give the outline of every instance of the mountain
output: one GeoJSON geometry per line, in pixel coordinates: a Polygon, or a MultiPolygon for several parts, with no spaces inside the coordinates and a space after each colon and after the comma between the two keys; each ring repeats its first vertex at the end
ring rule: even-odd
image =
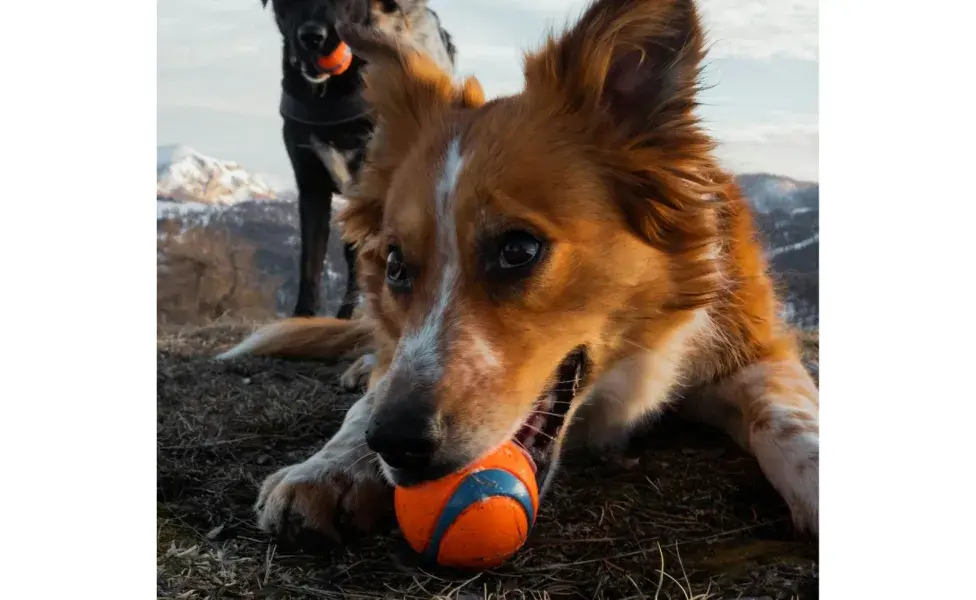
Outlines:
{"type": "MultiPolygon", "coordinates": [[[[174,233],[197,229],[213,233],[226,232],[232,240],[253,250],[253,267],[261,277],[275,287],[275,311],[280,314],[289,313],[297,299],[300,238],[296,191],[275,189],[260,175],[252,173],[237,163],[208,157],[184,145],[157,146],[157,232],[160,240],[174,233]]],[[[323,310],[335,313],[345,289],[346,269],[339,234],[333,233],[330,237],[322,286],[323,310]]],[[[200,248],[199,253],[230,252],[227,248],[200,248]]],[[[227,262],[219,257],[194,257],[197,261],[227,262]]],[[[333,213],[343,206],[345,200],[338,196],[333,202],[333,213]]],[[[160,254],[159,265],[163,265],[166,257],[160,254]]]]}
{"type": "MultiPolygon", "coordinates": [[[[296,193],[290,190],[275,190],[259,176],[251,173],[235,163],[206,157],[184,146],[168,146],[158,148],[157,218],[159,232],[185,231],[195,227],[210,232],[226,232],[233,238],[253,249],[254,268],[275,287],[275,312],[289,315],[297,296],[300,235],[296,193]]],[[[791,322],[804,327],[817,327],[819,320],[819,184],[765,173],[741,174],[737,180],[750,201],[771,266],[785,302],[785,315],[791,322]]],[[[345,290],[346,269],[339,232],[333,230],[330,238],[322,284],[323,312],[333,315],[345,290]]],[[[333,203],[333,214],[345,203],[344,199],[336,197],[333,203]]]]}
{"type": "Polygon", "coordinates": [[[786,319],[802,327],[816,327],[819,323],[819,184],[812,182],[799,181],[771,174],[743,174],[736,179],[750,201],[774,276],[779,283],[784,300],[786,319]]]}
{"type": "Polygon", "coordinates": [[[277,198],[277,192],[263,180],[261,176],[250,173],[234,162],[220,160],[203,155],[186,146],[179,145],[157,146],[157,200],[179,203],[190,203],[208,205],[228,205],[248,200],[272,200],[277,198]]]}

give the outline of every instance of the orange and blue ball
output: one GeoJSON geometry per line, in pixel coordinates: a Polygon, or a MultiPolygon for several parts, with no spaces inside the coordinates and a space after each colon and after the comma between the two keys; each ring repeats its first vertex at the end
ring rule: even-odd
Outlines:
{"type": "Polygon", "coordinates": [[[539,502],[534,463],[515,442],[510,442],[461,471],[437,480],[410,487],[396,487],[394,495],[396,516],[402,532],[410,546],[427,561],[448,567],[475,569],[491,568],[502,564],[523,546],[535,522],[539,502]]]}

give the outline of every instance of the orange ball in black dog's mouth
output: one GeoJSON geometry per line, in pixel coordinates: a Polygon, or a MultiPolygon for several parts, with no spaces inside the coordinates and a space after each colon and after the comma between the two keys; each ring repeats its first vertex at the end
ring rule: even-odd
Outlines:
{"type": "Polygon", "coordinates": [[[352,62],[352,52],[349,46],[343,42],[340,42],[336,49],[327,55],[319,56],[316,63],[322,70],[330,75],[339,75],[346,71],[350,66],[352,62]]]}

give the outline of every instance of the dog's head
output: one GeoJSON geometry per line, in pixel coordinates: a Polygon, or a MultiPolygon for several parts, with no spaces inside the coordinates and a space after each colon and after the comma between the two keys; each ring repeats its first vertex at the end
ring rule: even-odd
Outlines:
{"type": "MultiPolygon", "coordinates": [[[[350,49],[340,39],[336,31],[337,24],[342,22],[384,29],[400,9],[398,0],[271,0],[277,25],[285,41],[285,50],[289,61],[311,83],[323,83],[331,77],[341,75],[349,69],[353,59],[350,49]]],[[[268,0],[261,0],[263,6],[268,5],[268,0]]]]}
{"type": "Polygon", "coordinates": [[[376,402],[367,437],[392,481],[405,484],[436,478],[465,465],[513,437],[534,456],[543,490],[551,479],[568,423],[589,388],[627,343],[624,332],[638,324],[649,329],[713,301],[721,279],[716,257],[719,236],[713,198],[725,179],[710,157],[712,144],[693,114],[703,42],[695,6],[690,0],[601,0],[592,5],[573,28],[525,59],[525,91],[486,103],[475,79],[457,84],[423,56],[405,52],[387,39],[357,27],[341,27],[341,35],[368,61],[365,94],[375,109],[378,126],[362,175],[341,218],[346,238],[360,247],[360,268],[369,312],[378,323],[389,367],[374,387],[376,402]]]}

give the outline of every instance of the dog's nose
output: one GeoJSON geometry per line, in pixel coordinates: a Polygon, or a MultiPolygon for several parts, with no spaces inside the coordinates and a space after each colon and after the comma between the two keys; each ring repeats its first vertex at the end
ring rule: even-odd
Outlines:
{"type": "Polygon", "coordinates": [[[366,432],[366,439],[368,447],[379,455],[391,467],[408,470],[421,470],[429,466],[442,441],[442,430],[434,411],[421,402],[401,401],[392,406],[382,407],[374,411],[366,432]]]}
{"type": "Polygon", "coordinates": [[[300,26],[297,33],[298,40],[301,45],[308,50],[323,50],[328,37],[328,31],[323,27],[315,23],[307,22],[300,26]]]}

